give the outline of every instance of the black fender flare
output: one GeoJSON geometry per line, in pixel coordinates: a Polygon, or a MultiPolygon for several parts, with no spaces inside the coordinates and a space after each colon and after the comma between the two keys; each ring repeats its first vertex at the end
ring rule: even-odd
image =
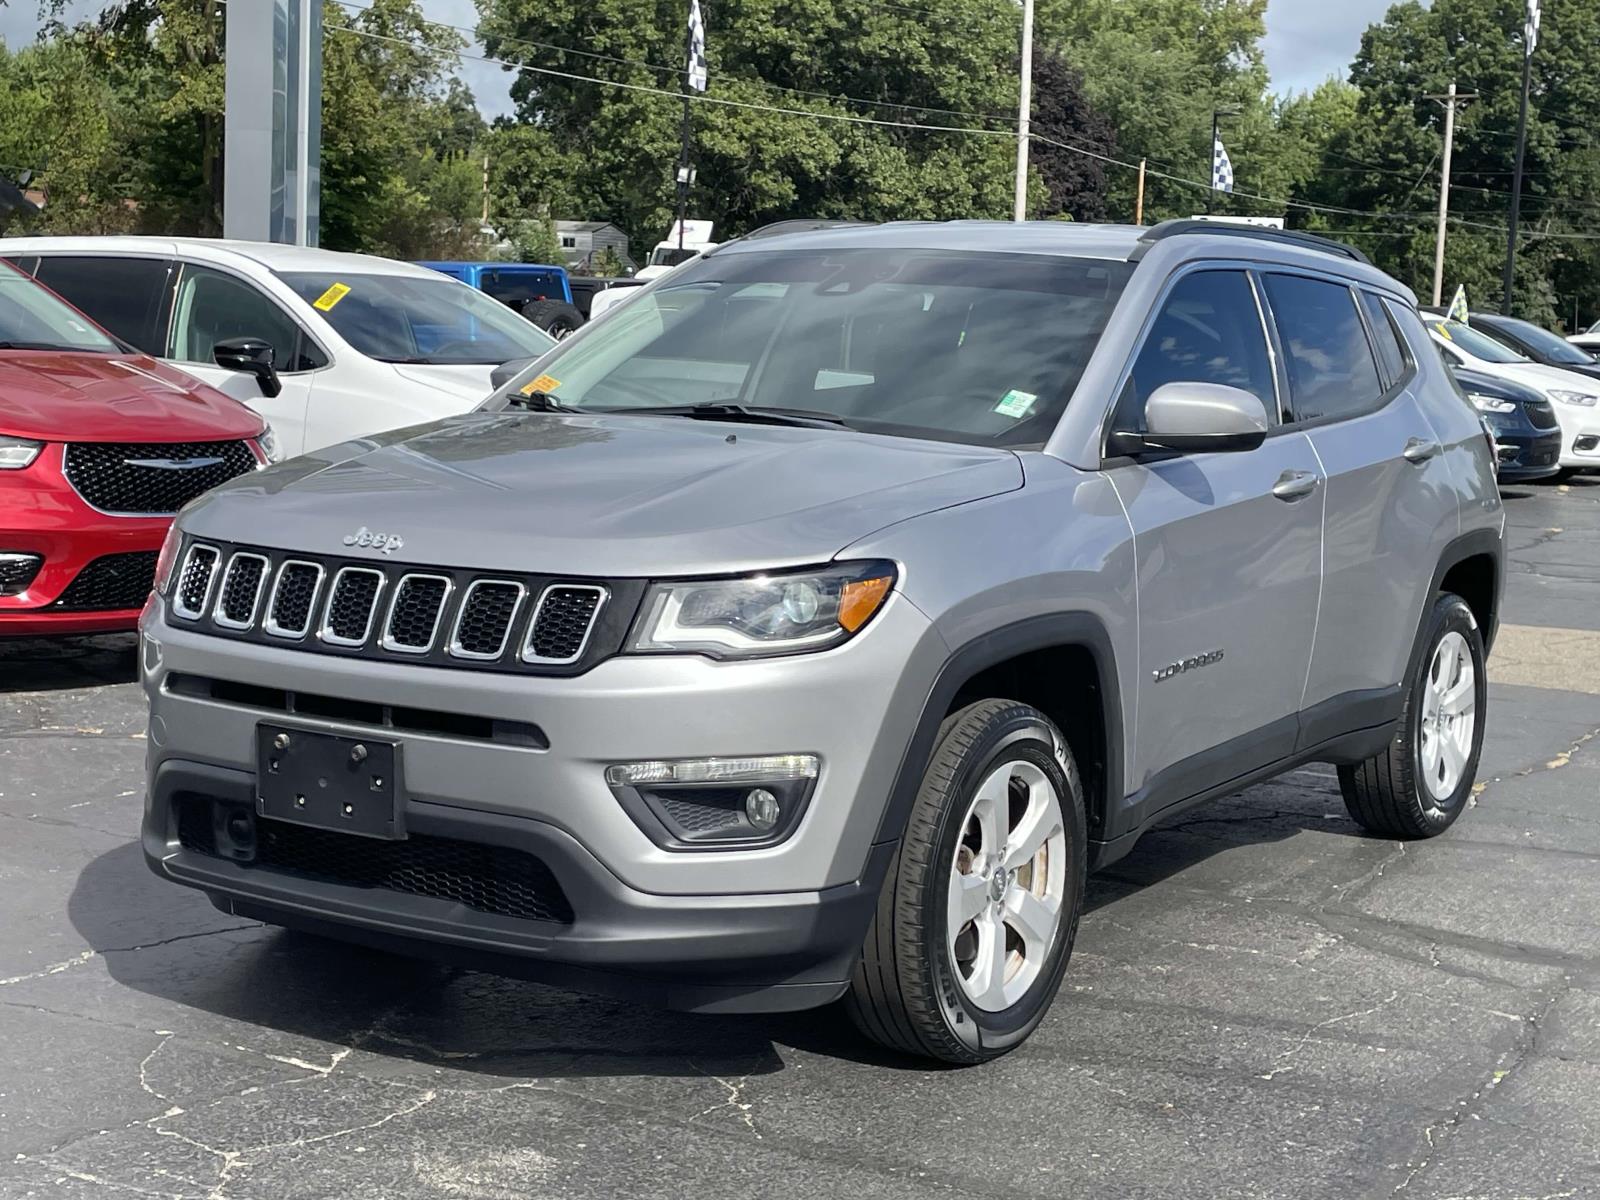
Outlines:
{"type": "Polygon", "coordinates": [[[1469,558],[1483,556],[1490,558],[1494,565],[1494,583],[1489,626],[1481,631],[1486,657],[1492,647],[1498,627],[1505,578],[1503,533],[1491,529],[1479,529],[1460,535],[1446,545],[1434,570],[1431,586],[1424,608],[1424,615],[1433,598],[1441,591],[1444,578],[1450,570],[1469,558]]]}
{"type": "MultiPolygon", "coordinates": [[[[874,842],[898,841],[903,835],[922,777],[933,751],[940,726],[962,687],[985,669],[1026,653],[1060,647],[1085,648],[1094,659],[1102,692],[1104,738],[1104,802],[1108,810],[1120,799],[1123,785],[1123,712],[1115,656],[1109,633],[1100,618],[1083,610],[1038,616],[994,629],[962,645],[947,658],[930,688],[913,733],[903,755],[874,842]]],[[[1090,823],[1093,828],[1094,814],[1091,806],[1090,823]]]]}

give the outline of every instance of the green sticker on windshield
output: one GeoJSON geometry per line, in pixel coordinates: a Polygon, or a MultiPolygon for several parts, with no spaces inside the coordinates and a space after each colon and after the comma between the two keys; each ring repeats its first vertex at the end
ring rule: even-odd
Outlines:
{"type": "Polygon", "coordinates": [[[1013,419],[1020,419],[1030,412],[1037,399],[1035,394],[1013,389],[1006,392],[994,408],[995,412],[1013,419]]]}

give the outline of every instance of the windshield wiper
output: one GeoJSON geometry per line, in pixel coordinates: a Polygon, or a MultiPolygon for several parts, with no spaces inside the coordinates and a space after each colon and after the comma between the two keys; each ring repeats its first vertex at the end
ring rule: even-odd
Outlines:
{"type": "Polygon", "coordinates": [[[513,392],[506,397],[507,406],[542,412],[574,412],[578,410],[563,404],[546,392],[535,390],[528,392],[513,392]]]}
{"type": "Polygon", "coordinates": [[[76,348],[63,344],[35,341],[6,340],[8,341],[0,341],[0,350],[33,350],[56,351],[71,351],[76,348]]]}
{"type": "Polygon", "coordinates": [[[717,402],[674,406],[607,408],[605,412],[667,416],[679,416],[700,420],[740,422],[814,428],[854,428],[846,420],[828,413],[781,407],[747,406],[734,403],[717,402]]]}

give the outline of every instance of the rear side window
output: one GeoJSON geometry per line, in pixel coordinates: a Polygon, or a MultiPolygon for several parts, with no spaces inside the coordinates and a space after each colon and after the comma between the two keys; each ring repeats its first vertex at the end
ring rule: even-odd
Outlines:
{"type": "Polygon", "coordinates": [[[1164,301],[1137,358],[1131,376],[1119,400],[1114,427],[1118,431],[1143,432],[1145,403],[1160,386],[1177,382],[1198,382],[1228,385],[1256,394],[1270,414],[1277,411],[1272,367],[1257,301],[1245,272],[1233,270],[1197,271],[1180,279],[1164,301]]]}
{"type": "Polygon", "coordinates": [[[517,311],[530,302],[548,299],[564,300],[564,293],[558,276],[548,271],[508,270],[496,270],[483,273],[482,291],[517,311]]]}
{"type": "Polygon", "coordinates": [[[1354,295],[1348,286],[1300,276],[1270,274],[1265,277],[1266,291],[1286,354],[1290,388],[1290,410],[1295,422],[1350,416],[1372,408],[1384,391],[1370,344],[1358,312],[1354,295]]]}
{"type": "Polygon", "coordinates": [[[1403,379],[1408,373],[1409,363],[1400,338],[1383,302],[1376,295],[1362,290],[1359,294],[1361,304],[1366,314],[1374,346],[1388,386],[1392,387],[1403,379]]]}
{"type": "Polygon", "coordinates": [[[45,256],[41,256],[35,277],[110,332],[145,353],[158,356],[164,353],[166,307],[172,264],[165,259],[103,256],[45,256]]]}

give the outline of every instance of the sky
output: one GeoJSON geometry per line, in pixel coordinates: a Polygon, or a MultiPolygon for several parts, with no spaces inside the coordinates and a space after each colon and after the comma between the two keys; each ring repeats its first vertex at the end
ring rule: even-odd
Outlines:
{"type": "MultiPolygon", "coordinates": [[[[1343,75],[1359,46],[1360,36],[1368,25],[1380,19],[1392,0],[1270,0],[1264,49],[1275,91],[1311,90],[1330,75],[1343,75]]],[[[509,83],[511,76],[497,66],[466,59],[460,71],[487,117],[510,112],[509,83]]],[[[36,0],[13,0],[0,7],[0,40],[14,48],[32,41],[37,29],[36,0]]],[[[429,19],[470,29],[477,22],[473,0],[422,0],[429,19]]],[[[101,5],[93,0],[76,0],[68,6],[69,18],[95,12],[101,5]]]]}

